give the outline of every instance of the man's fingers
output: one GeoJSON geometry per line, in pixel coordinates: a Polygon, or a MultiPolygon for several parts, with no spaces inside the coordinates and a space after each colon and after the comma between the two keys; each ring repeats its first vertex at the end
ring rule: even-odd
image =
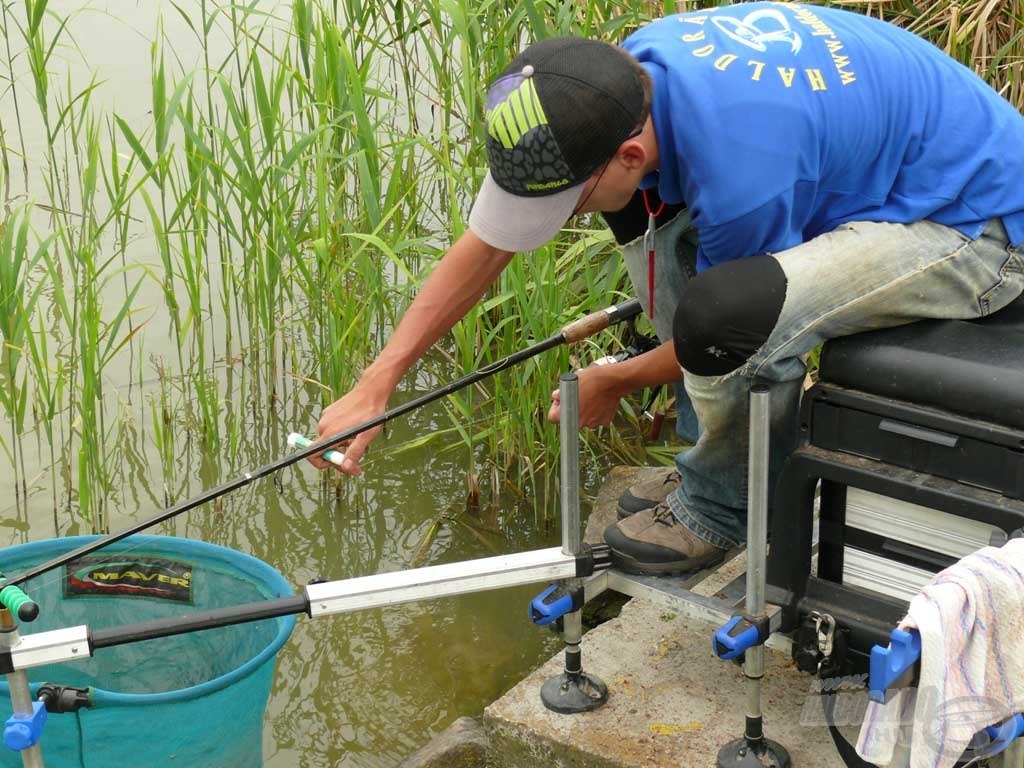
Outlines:
{"type": "Polygon", "coordinates": [[[553,423],[559,423],[560,417],[560,404],[556,401],[554,401],[549,409],[547,416],[548,420],[553,423]]]}
{"type": "Polygon", "coordinates": [[[353,476],[357,476],[361,475],[361,469],[359,464],[370,443],[380,430],[372,430],[358,435],[345,449],[345,460],[340,468],[342,472],[353,476]]]}

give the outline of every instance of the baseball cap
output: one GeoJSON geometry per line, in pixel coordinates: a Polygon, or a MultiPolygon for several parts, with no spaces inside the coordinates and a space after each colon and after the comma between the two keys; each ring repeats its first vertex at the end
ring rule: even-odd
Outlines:
{"type": "Polygon", "coordinates": [[[533,250],[553,238],[576,209],[585,182],[601,165],[613,157],[620,144],[632,135],[640,122],[644,99],[642,85],[628,54],[608,43],[577,37],[547,38],[528,47],[509,64],[489,90],[486,107],[486,142],[490,168],[471,211],[469,225],[472,231],[491,246],[510,251],[533,250]]]}

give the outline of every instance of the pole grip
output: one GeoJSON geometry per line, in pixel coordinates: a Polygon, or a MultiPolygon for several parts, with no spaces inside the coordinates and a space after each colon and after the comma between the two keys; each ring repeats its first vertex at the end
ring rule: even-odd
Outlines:
{"type": "Polygon", "coordinates": [[[0,605],[6,608],[13,614],[17,615],[20,620],[30,622],[37,618],[39,613],[39,606],[19,587],[12,584],[0,589],[0,605]]]}
{"type": "Polygon", "coordinates": [[[632,299],[626,302],[601,310],[592,313],[562,328],[562,335],[565,341],[571,343],[579,341],[611,326],[640,314],[642,308],[638,299],[632,299]]]}

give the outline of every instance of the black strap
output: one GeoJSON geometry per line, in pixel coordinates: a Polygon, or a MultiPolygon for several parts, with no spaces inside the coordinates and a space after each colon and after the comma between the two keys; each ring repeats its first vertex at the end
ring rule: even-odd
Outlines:
{"type": "Polygon", "coordinates": [[[828,729],[840,758],[848,768],[877,768],[877,766],[864,760],[857,754],[854,746],[842,735],[837,726],[833,724],[829,724],[828,729]]]}
{"type": "MultiPolygon", "coordinates": [[[[855,748],[842,734],[837,727],[829,721],[828,729],[840,758],[847,768],[879,768],[876,764],[870,763],[862,759],[856,752],[855,748]]],[[[966,768],[974,764],[976,760],[961,758],[954,764],[954,768],[966,768]]],[[[828,718],[827,705],[824,712],[828,718]]]]}

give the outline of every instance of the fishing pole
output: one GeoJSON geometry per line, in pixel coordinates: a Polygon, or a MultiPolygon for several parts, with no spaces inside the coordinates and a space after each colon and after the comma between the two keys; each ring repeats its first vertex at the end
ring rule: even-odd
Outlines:
{"type": "Polygon", "coordinates": [[[559,332],[544,340],[483,367],[435,390],[427,393],[339,433],[302,446],[292,454],[245,473],[236,478],[168,508],[153,516],[116,533],[105,536],[7,579],[6,584],[15,585],[65,565],[77,559],[248,485],[255,480],[292,465],[315,454],[321,454],[336,444],[462,389],[562,344],[575,343],[611,326],[637,316],[642,310],[639,300],[634,299],[592,313],[562,328],[559,332]]]}

